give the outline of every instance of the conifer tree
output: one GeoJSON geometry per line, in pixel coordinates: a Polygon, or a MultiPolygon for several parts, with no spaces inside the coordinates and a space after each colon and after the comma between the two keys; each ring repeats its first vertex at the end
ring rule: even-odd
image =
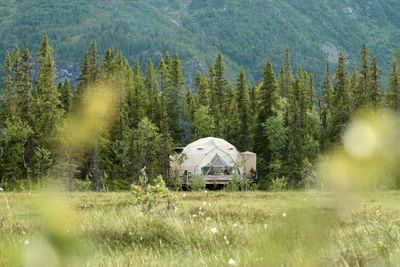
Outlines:
{"type": "Polygon", "coordinates": [[[160,114],[159,113],[159,93],[156,76],[155,73],[154,66],[151,59],[149,59],[146,65],[146,69],[144,81],[145,90],[148,97],[146,112],[149,118],[152,122],[157,122],[159,119],[160,114]]]}
{"type": "Polygon", "coordinates": [[[197,73],[197,74],[194,80],[194,88],[197,94],[198,103],[201,105],[205,106],[209,106],[210,104],[210,94],[209,90],[207,86],[207,82],[205,78],[202,73],[197,73]]]}
{"type": "Polygon", "coordinates": [[[237,98],[230,81],[228,81],[226,87],[226,94],[224,100],[223,107],[223,111],[225,115],[223,119],[221,124],[222,130],[222,137],[227,140],[228,140],[232,143],[236,144],[239,142],[238,139],[240,128],[238,113],[237,98]]]}
{"type": "Polygon", "coordinates": [[[241,68],[237,80],[236,90],[237,94],[236,95],[236,99],[238,111],[238,119],[239,124],[238,126],[240,130],[238,133],[237,142],[237,147],[240,151],[244,151],[249,150],[252,146],[252,134],[251,130],[252,122],[252,118],[250,108],[249,87],[247,79],[246,81],[245,73],[243,68],[241,68]]]}
{"type": "Polygon", "coordinates": [[[275,78],[275,76],[271,62],[269,62],[264,66],[263,78],[263,82],[260,88],[260,102],[258,108],[258,112],[255,125],[254,150],[258,156],[258,164],[257,168],[261,176],[266,174],[267,172],[268,165],[271,161],[271,154],[269,141],[268,136],[266,136],[265,128],[265,124],[267,120],[271,117],[275,115],[275,111],[274,106],[276,102],[277,97],[279,93],[275,78]]]}
{"type": "Polygon", "coordinates": [[[38,60],[39,64],[38,79],[34,88],[33,93],[32,107],[31,126],[34,133],[33,137],[35,146],[40,146],[51,151],[54,149],[54,131],[61,116],[59,93],[55,84],[55,64],[53,58],[53,52],[48,39],[47,33],[44,33],[40,47],[38,60]]]}
{"type": "Polygon", "coordinates": [[[333,97],[331,113],[331,118],[329,124],[329,138],[331,142],[335,143],[339,141],[342,133],[347,123],[350,118],[351,113],[351,109],[349,101],[348,77],[346,69],[346,58],[344,54],[340,52],[339,56],[335,79],[335,83],[333,97]]]}
{"type": "Polygon", "coordinates": [[[380,71],[378,66],[378,62],[376,58],[373,58],[371,63],[370,70],[370,89],[368,97],[368,101],[373,109],[376,110],[380,107],[382,98],[382,94],[383,94],[380,87],[380,71]]]}
{"type": "Polygon", "coordinates": [[[73,101],[73,95],[71,85],[68,79],[65,79],[63,83],[62,84],[60,83],[58,87],[60,97],[61,107],[64,111],[67,114],[70,110],[71,112],[73,101]]]}
{"type": "Polygon", "coordinates": [[[167,75],[165,93],[165,102],[167,109],[168,114],[170,121],[169,129],[171,129],[173,138],[175,142],[181,142],[182,134],[182,129],[181,125],[182,119],[182,106],[181,106],[183,94],[184,79],[179,58],[175,56],[172,61],[167,75]]]}
{"type": "Polygon", "coordinates": [[[215,118],[216,132],[217,136],[221,136],[221,132],[222,128],[221,125],[223,113],[223,106],[225,94],[225,89],[227,82],[225,76],[225,68],[223,58],[221,54],[218,54],[214,65],[212,69],[210,67],[209,76],[209,88],[211,95],[211,110],[215,118]]]}
{"type": "Polygon", "coordinates": [[[32,77],[33,63],[31,55],[29,50],[26,46],[21,56],[20,64],[18,70],[18,79],[16,82],[16,106],[18,115],[24,122],[28,122],[30,114],[31,107],[32,97],[31,93],[33,84],[32,77]]]}
{"type": "Polygon", "coordinates": [[[288,47],[285,48],[285,53],[283,62],[283,66],[281,70],[280,76],[279,83],[280,94],[285,97],[287,97],[291,89],[291,88],[293,81],[293,76],[291,68],[290,56],[288,47]]]}
{"type": "Polygon", "coordinates": [[[358,85],[356,88],[356,90],[353,94],[354,98],[353,97],[354,105],[356,110],[365,107],[369,102],[369,97],[371,89],[370,88],[371,83],[370,78],[370,71],[369,62],[368,47],[366,43],[364,43],[361,50],[360,55],[361,66],[360,67],[360,74],[359,78],[358,85]]]}
{"type": "Polygon", "coordinates": [[[391,71],[389,75],[388,84],[388,90],[386,99],[386,103],[388,107],[392,110],[396,112],[400,112],[400,91],[399,74],[397,68],[397,62],[393,60],[391,71]]]}
{"type": "Polygon", "coordinates": [[[328,132],[329,127],[328,122],[330,122],[332,108],[333,108],[332,104],[333,100],[333,89],[329,67],[329,63],[327,61],[325,68],[323,78],[322,89],[321,87],[322,93],[321,118],[322,128],[323,133],[322,134],[322,138],[321,143],[322,149],[326,149],[329,143],[329,130],[328,132]]]}

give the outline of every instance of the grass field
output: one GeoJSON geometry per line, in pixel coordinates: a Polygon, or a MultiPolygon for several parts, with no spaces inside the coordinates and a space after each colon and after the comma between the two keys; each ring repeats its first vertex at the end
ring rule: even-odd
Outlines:
{"type": "Polygon", "coordinates": [[[259,192],[241,192],[233,193],[223,192],[173,193],[174,204],[167,210],[163,204],[144,214],[134,203],[130,193],[74,193],[70,194],[0,193],[0,266],[234,266],[400,266],[400,192],[370,192],[361,196],[341,196],[330,193],[296,192],[269,193],[259,192]]]}

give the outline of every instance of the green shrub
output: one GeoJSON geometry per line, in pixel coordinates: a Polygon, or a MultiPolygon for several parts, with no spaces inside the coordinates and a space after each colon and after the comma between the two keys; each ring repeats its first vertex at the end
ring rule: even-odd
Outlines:
{"type": "Polygon", "coordinates": [[[107,190],[105,191],[118,192],[129,191],[130,187],[130,185],[129,181],[120,179],[112,179],[114,180],[109,180],[107,181],[105,186],[107,190]]]}
{"type": "Polygon", "coordinates": [[[75,191],[84,192],[91,191],[92,187],[92,181],[88,179],[84,179],[86,180],[76,180],[74,184],[75,191]]]}
{"type": "Polygon", "coordinates": [[[232,192],[237,191],[239,191],[239,182],[237,178],[235,177],[233,177],[230,182],[226,185],[225,190],[228,191],[232,192]]]}
{"type": "Polygon", "coordinates": [[[181,180],[179,176],[175,177],[171,177],[168,182],[168,188],[173,191],[180,191],[182,188],[182,184],[181,180]]]}
{"type": "Polygon", "coordinates": [[[170,209],[172,205],[172,198],[167,187],[166,186],[164,180],[160,174],[151,184],[146,176],[139,176],[139,184],[131,184],[131,191],[135,199],[136,204],[141,206],[141,210],[145,213],[149,212],[156,206],[162,202],[165,201],[167,205],[167,209],[170,209]]]}
{"type": "Polygon", "coordinates": [[[286,190],[287,186],[288,179],[285,177],[279,177],[281,178],[272,179],[272,183],[270,187],[270,190],[276,192],[286,190]]]}
{"type": "Polygon", "coordinates": [[[205,182],[204,178],[200,176],[195,176],[197,177],[191,177],[189,180],[189,184],[191,191],[201,191],[205,189],[205,182]]]}

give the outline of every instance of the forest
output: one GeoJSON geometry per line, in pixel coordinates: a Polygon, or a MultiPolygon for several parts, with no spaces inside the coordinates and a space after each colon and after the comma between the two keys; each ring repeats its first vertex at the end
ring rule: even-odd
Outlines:
{"type": "MultiPolygon", "coordinates": [[[[192,88],[185,82],[184,70],[178,55],[164,54],[159,62],[153,62],[149,57],[144,70],[138,60],[132,67],[122,53],[111,48],[107,49],[104,55],[99,55],[96,41],[92,41],[82,59],[81,69],[76,88],[70,79],[57,83],[55,74],[56,68],[52,45],[44,32],[38,51],[31,52],[29,48],[16,45],[14,49],[6,52],[2,72],[0,128],[0,186],[6,190],[23,190],[54,181],[63,182],[68,190],[77,190],[85,186],[94,191],[126,191],[133,182],[137,182],[144,167],[150,180],[162,175],[168,188],[179,189],[178,177],[170,177],[169,160],[174,148],[185,145],[199,138],[211,136],[224,138],[242,151],[250,150],[257,153],[258,189],[267,190],[275,178],[286,177],[288,188],[304,188],[305,181],[314,170],[315,162],[339,143],[344,130],[353,115],[364,109],[376,111],[387,109],[397,113],[400,109],[400,71],[398,66],[400,61],[400,51],[393,56],[387,82],[382,79],[383,74],[378,59],[368,53],[368,45],[364,44],[360,49],[359,64],[348,65],[345,53],[339,53],[337,64],[331,64],[323,58],[319,59],[323,74],[322,84],[317,87],[313,74],[303,70],[302,66],[292,66],[290,58],[290,46],[282,54],[282,66],[275,66],[267,58],[262,73],[261,81],[249,83],[245,69],[241,68],[235,80],[229,80],[226,75],[223,54],[217,54],[214,62],[205,73],[199,72],[195,77],[192,88]],[[69,137],[79,131],[79,126],[70,132],[64,130],[71,125],[90,124],[90,120],[81,119],[87,106],[95,113],[102,100],[92,93],[105,89],[110,91],[114,109],[108,114],[103,114],[107,125],[94,125],[87,134],[88,144],[70,149],[69,137]]],[[[394,173],[393,187],[400,187],[400,181],[394,173]]]]}

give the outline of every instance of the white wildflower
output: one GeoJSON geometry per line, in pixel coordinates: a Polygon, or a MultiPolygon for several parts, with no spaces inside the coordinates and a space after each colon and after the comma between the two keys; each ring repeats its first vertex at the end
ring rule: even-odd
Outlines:
{"type": "Polygon", "coordinates": [[[231,257],[228,261],[228,265],[231,265],[232,266],[236,265],[236,261],[233,259],[231,257]]]}
{"type": "Polygon", "coordinates": [[[4,191],[2,187],[0,187],[0,192],[3,192],[4,191]]]}
{"type": "Polygon", "coordinates": [[[29,243],[29,240],[25,240],[24,243],[25,245],[29,245],[30,241],[29,243]]]}
{"type": "Polygon", "coordinates": [[[233,226],[235,228],[239,225],[236,223],[234,223],[233,226]]]}
{"type": "Polygon", "coordinates": [[[286,217],[286,213],[282,213],[282,216],[285,217],[286,217]]]}
{"type": "Polygon", "coordinates": [[[185,192],[182,196],[183,198],[187,196],[186,195],[185,192]]]}
{"type": "Polygon", "coordinates": [[[198,216],[195,214],[193,214],[192,217],[195,218],[198,216]]]}
{"type": "Polygon", "coordinates": [[[210,229],[211,233],[216,234],[218,231],[219,230],[215,227],[213,227],[210,229]]]}
{"type": "Polygon", "coordinates": [[[211,221],[211,217],[207,217],[206,220],[206,222],[211,221]]]}
{"type": "Polygon", "coordinates": [[[206,206],[207,203],[205,202],[203,202],[203,206],[206,206]]]}
{"type": "Polygon", "coordinates": [[[264,229],[268,228],[267,227],[267,224],[264,224],[264,229]]]}

